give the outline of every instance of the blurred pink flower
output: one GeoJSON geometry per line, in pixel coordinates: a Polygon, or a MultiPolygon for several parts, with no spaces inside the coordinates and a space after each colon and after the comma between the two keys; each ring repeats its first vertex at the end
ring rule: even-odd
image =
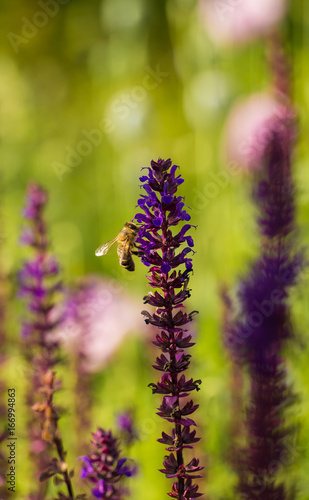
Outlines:
{"type": "Polygon", "coordinates": [[[259,93],[238,102],[231,111],[226,123],[224,133],[224,148],[226,157],[228,163],[235,163],[240,166],[245,170],[251,170],[259,167],[265,153],[265,149],[268,143],[269,135],[273,120],[285,121],[289,119],[286,108],[277,101],[270,94],[266,94],[259,93]]]}
{"type": "Polygon", "coordinates": [[[42,439],[38,439],[36,440],[35,440],[30,444],[30,448],[33,453],[38,454],[42,452],[46,449],[46,441],[45,443],[42,439]]]}
{"type": "Polygon", "coordinates": [[[131,298],[123,291],[119,291],[120,285],[113,281],[106,280],[93,276],[88,276],[83,279],[74,290],[69,290],[66,295],[64,320],[58,332],[58,338],[67,349],[75,351],[82,363],[81,370],[85,372],[95,372],[100,370],[108,361],[129,333],[139,333],[147,331],[140,312],[140,303],[131,298]]]}
{"type": "Polygon", "coordinates": [[[240,43],[256,37],[265,35],[271,32],[272,28],[281,20],[285,13],[287,7],[286,0],[199,0],[199,5],[203,23],[211,39],[215,42],[222,43],[240,43]]]}

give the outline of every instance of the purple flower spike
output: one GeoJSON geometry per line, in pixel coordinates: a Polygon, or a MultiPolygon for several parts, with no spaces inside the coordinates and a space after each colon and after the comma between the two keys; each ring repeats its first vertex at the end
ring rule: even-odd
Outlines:
{"type": "Polygon", "coordinates": [[[48,198],[45,190],[37,184],[28,184],[25,207],[23,213],[26,223],[21,239],[21,243],[30,246],[29,252],[31,256],[24,264],[18,274],[19,284],[19,296],[23,298],[27,304],[28,314],[22,326],[21,335],[23,339],[24,353],[31,369],[27,391],[27,403],[33,410],[32,419],[28,418],[28,432],[31,449],[32,468],[35,480],[32,484],[32,491],[29,497],[38,499],[45,498],[47,489],[46,480],[54,476],[65,482],[69,496],[63,496],[63,498],[74,498],[73,489],[69,472],[56,467],[58,459],[50,456],[54,445],[60,462],[64,462],[65,454],[62,439],[57,426],[59,416],[53,402],[53,394],[60,388],[60,380],[54,380],[55,372],[51,371],[60,360],[59,353],[59,343],[55,336],[55,327],[59,325],[61,319],[56,306],[57,294],[62,287],[58,277],[59,267],[55,258],[51,255],[44,214],[48,198]]]}
{"type": "Polygon", "coordinates": [[[261,238],[260,254],[239,286],[239,315],[226,327],[226,340],[233,356],[241,365],[245,366],[249,379],[250,389],[246,414],[247,445],[236,453],[236,461],[235,465],[239,475],[238,488],[239,496],[243,498],[284,499],[291,498],[280,479],[284,477],[283,467],[285,463],[279,461],[285,452],[285,445],[292,431],[285,417],[285,411],[294,398],[286,372],[285,354],[288,340],[294,338],[290,316],[289,294],[292,286],[295,285],[304,264],[302,254],[295,244],[295,198],[291,167],[291,157],[295,129],[290,108],[267,123],[264,157],[256,176],[254,200],[259,210],[258,227],[261,238]],[[280,476],[277,477],[278,467],[269,464],[280,464],[280,476]]]}
{"type": "Polygon", "coordinates": [[[55,327],[59,322],[59,318],[52,314],[54,307],[54,295],[61,290],[62,286],[57,277],[59,270],[58,262],[49,252],[49,244],[46,225],[44,218],[44,212],[48,198],[45,190],[36,184],[33,183],[28,186],[27,191],[25,207],[23,211],[24,216],[27,220],[27,227],[24,228],[21,239],[22,243],[32,247],[33,257],[24,263],[18,275],[19,283],[19,296],[28,300],[29,318],[24,324],[22,330],[22,337],[29,340],[29,344],[34,345],[37,343],[46,349],[49,355],[44,357],[45,363],[43,371],[51,368],[56,363],[56,349],[59,342],[51,340],[51,335],[55,327]]]}
{"type": "Polygon", "coordinates": [[[185,205],[182,197],[177,195],[178,186],[184,182],[181,176],[175,176],[178,167],[172,164],[170,159],[166,160],[159,159],[157,162],[153,161],[148,169],[148,176],[142,176],[143,188],[147,195],[143,194],[138,202],[138,208],[144,212],[136,214],[135,219],[141,224],[137,240],[142,262],[149,267],[149,285],[157,290],[144,297],[144,302],[157,308],[153,315],[146,311],[142,313],[145,317],[145,322],[161,328],[153,343],[160,348],[162,353],[153,366],[162,373],[161,382],[149,384],[154,393],[163,394],[163,401],[159,408],[158,415],[174,425],[170,435],[163,433],[158,441],[166,445],[166,450],[171,453],[165,459],[163,472],[167,477],[175,480],[171,491],[168,495],[179,500],[187,500],[200,496],[197,485],[192,485],[192,480],[201,477],[195,473],[201,470],[198,460],[194,458],[186,464],[183,455],[183,450],[198,441],[195,430],[191,431],[189,427],[197,425],[189,416],[199,407],[186,399],[191,391],[199,389],[200,380],[187,379],[183,373],[189,366],[191,356],[183,351],[194,344],[185,326],[191,322],[196,311],[189,313],[184,312],[183,303],[191,295],[188,288],[189,276],[192,266],[192,259],[188,257],[194,245],[193,238],[186,234],[193,226],[187,223],[177,230],[171,228],[191,219],[189,214],[184,209],[185,205]]]}
{"type": "Polygon", "coordinates": [[[105,431],[99,427],[97,432],[93,434],[92,449],[90,455],[79,457],[84,463],[81,473],[81,478],[87,478],[94,486],[91,491],[95,497],[104,500],[121,500],[128,491],[118,484],[122,481],[124,477],[130,477],[134,475],[136,471],[135,467],[128,465],[126,458],[119,458],[119,454],[118,440],[112,435],[111,431],[105,431]]]}

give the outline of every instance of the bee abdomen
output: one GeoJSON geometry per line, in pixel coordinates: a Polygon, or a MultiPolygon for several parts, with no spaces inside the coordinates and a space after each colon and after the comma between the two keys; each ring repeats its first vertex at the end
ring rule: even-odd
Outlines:
{"type": "Polygon", "coordinates": [[[121,264],[126,270],[130,271],[134,271],[135,269],[135,265],[133,260],[131,256],[129,256],[127,257],[122,259],[121,264]]]}
{"type": "Polygon", "coordinates": [[[118,246],[117,253],[118,251],[119,261],[120,265],[129,271],[133,271],[135,270],[135,266],[131,253],[131,246],[130,242],[127,241],[123,243],[121,241],[118,246]]]}

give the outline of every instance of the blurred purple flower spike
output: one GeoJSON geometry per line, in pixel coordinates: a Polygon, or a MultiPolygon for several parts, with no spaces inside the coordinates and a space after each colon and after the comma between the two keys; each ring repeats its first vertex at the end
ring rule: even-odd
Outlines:
{"type": "Polygon", "coordinates": [[[23,267],[18,274],[19,284],[19,295],[27,301],[28,315],[22,326],[22,335],[24,342],[24,352],[29,365],[31,375],[27,389],[27,404],[33,411],[31,417],[28,421],[28,431],[34,475],[38,475],[32,483],[32,488],[37,490],[30,493],[29,498],[41,499],[45,498],[47,490],[47,480],[53,476],[59,474],[66,484],[69,496],[59,493],[59,498],[74,498],[70,476],[66,469],[62,470],[56,464],[64,461],[65,454],[62,441],[57,424],[59,417],[57,410],[53,403],[53,394],[60,388],[60,381],[55,380],[55,374],[52,370],[59,361],[59,343],[54,336],[56,328],[61,321],[61,317],[58,313],[55,305],[57,293],[63,288],[58,276],[59,268],[57,261],[50,253],[49,242],[46,224],[44,218],[44,212],[48,198],[45,190],[35,183],[28,184],[25,208],[22,213],[28,222],[20,242],[31,247],[32,258],[24,262],[23,267]],[[59,460],[54,457],[50,458],[52,444],[56,448],[59,460]]]}
{"type": "Polygon", "coordinates": [[[259,210],[258,223],[259,230],[262,240],[262,251],[256,262],[252,265],[250,274],[240,283],[239,296],[242,307],[243,319],[238,325],[238,337],[231,335],[231,340],[237,344],[237,339],[242,339],[240,343],[246,351],[254,353],[255,349],[268,349],[275,343],[291,337],[291,328],[288,319],[288,309],[287,301],[289,290],[296,282],[303,263],[303,256],[302,252],[295,251],[293,238],[295,226],[295,198],[294,186],[291,174],[291,152],[295,136],[295,126],[291,120],[291,113],[288,109],[285,117],[275,117],[268,121],[268,140],[265,144],[262,167],[257,173],[257,181],[254,186],[253,195],[254,200],[259,210]],[[261,311],[264,306],[269,309],[269,313],[263,315],[261,311]]]}
{"type": "Polygon", "coordinates": [[[239,474],[238,491],[243,498],[254,498],[261,494],[264,500],[278,498],[283,500],[290,498],[283,483],[277,479],[277,469],[286,463],[280,459],[285,453],[285,443],[292,431],[285,421],[284,410],[293,402],[294,398],[286,376],[286,365],[283,352],[287,340],[293,337],[292,326],[290,320],[290,309],[288,301],[291,287],[296,284],[304,263],[303,254],[295,246],[295,194],[291,171],[291,157],[295,134],[295,125],[291,118],[293,114],[290,108],[282,109],[281,117],[276,116],[268,121],[267,132],[260,169],[256,171],[256,182],[254,186],[253,197],[259,211],[258,226],[261,238],[261,253],[251,267],[250,271],[240,284],[239,291],[240,313],[235,322],[231,321],[225,333],[226,340],[235,360],[246,367],[250,380],[250,400],[248,405],[246,422],[248,438],[248,444],[236,454],[235,465],[239,474]],[[269,464],[278,464],[272,468],[269,464]]]}
{"type": "Polygon", "coordinates": [[[60,322],[60,318],[51,314],[54,309],[54,294],[62,289],[62,284],[57,278],[59,271],[58,263],[54,256],[49,253],[49,243],[47,235],[47,230],[43,213],[48,199],[46,191],[36,184],[30,183],[27,189],[26,202],[23,213],[29,224],[24,228],[21,240],[23,244],[32,247],[34,251],[34,257],[24,262],[23,267],[19,272],[18,276],[19,286],[19,296],[28,300],[29,318],[23,323],[22,330],[22,337],[26,339],[34,345],[38,343],[44,348],[48,350],[48,356],[44,357],[46,363],[45,370],[51,368],[55,362],[55,350],[59,343],[51,337],[51,333],[60,322]]]}

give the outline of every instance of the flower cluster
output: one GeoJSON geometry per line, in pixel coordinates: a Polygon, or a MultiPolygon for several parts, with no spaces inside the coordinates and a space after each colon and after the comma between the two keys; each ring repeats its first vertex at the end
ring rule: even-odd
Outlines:
{"type": "Polygon", "coordinates": [[[194,498],[200,496],[197,484],[192,484],[192,480],[201,477],[196,473],[203,468],[199,466],[199,462],[195,457],[185,465],[183,454],[184,448],[192,448],[192,444],[198,441],[195,430],[189,429],[197,424],[190,416],[199,407],[190,400],[186,400],[190,392],[199,388],[200,380],[187,379],[182,372],[188,368],[191,356],[184,351],[194,345],[186,327],[196,312],[186,313],[183,309],[185,300],[191,295],[188,287],[189,275],[192,270],[192,260],[189,256],[194,245],[192,237],[186,234],[192,225],[185,223],[178,232],[172,230],[172,227],[190,220],[190,216],[185,209],[183,198],[177,195],[178,186],[184,182],[180,175],[176,176],[177,166],[172,164],[170,159],[166,160],[160,159],[156,162],[152,161],[147,174],[140,177],[145,194],[141,195],[138,204],[144,213],[138,213],[134,219],[141,224],[137,240],[142,262],[150,267],[148,279],[151,287],[157,289],[154,293],[150,293],[144,298],[144,302],[156,307],[156,313],[143,312],[146,324],[151,324],[161,329],[153,343],[163,351],[153,367],[162,372],[161,380],[156,384],[150,384],[154,393],[163,394],[163,401],[158,410],[158,415],[175,425],[171,434],[162,433],[162,437],[159,441],[167,446],[166,450],[170,452],[164,461],[164,467],[161,471],[169,478],[175,479],[169,495],[177,500],[194,498]],[[177,252],[182,243],[186,245],[181,251],[177,252]],[[184,264],[184,269],[175,269],[184,264]]]}
{"type": "Polygon", "coordinates": [[[127,458],[120,458],[118,440],[113,436],[111,431],[105,431],[99,427],[97,432],[93,434],[94,441],[92,441],[93,449],[89,456],[79,457],[84,463],[81,473],[81,478],[87,478],[94,486],[91,491],[94,496],[98,499],[121,500],[126,491],[119,483],[126,477],[132,477],[135,473],[135,467],[127,464],[127,458]]]}

